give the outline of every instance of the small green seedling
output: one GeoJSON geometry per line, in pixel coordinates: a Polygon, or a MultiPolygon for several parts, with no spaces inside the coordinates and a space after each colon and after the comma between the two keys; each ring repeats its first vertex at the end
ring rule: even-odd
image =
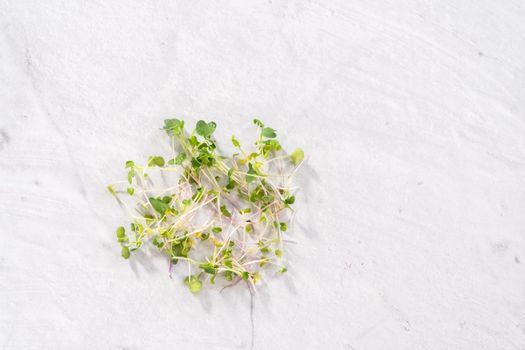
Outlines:
{"type": "Polygon", "coordinates": [[[196,276],[191,275],[187,277],[186,277],[184,281],[184,282],[188,287],[191,293],[198,293],[202,288],[202,283],[199,278],[200,277],[196,276]]]}
{"type": "Polygon", "coordinates": [[[152,155],[141,165],[130,160],[124,162],[128,180],[109,185],[108,190],[129,212],[132,220],[129,232],[122,225],[116,229],[116,240],[121,246],[121,258],[128,259],[147,241],[170,260],[170,272],[179,262],[186,263],[184,283],[191,293],[198,293],[206,282],[213,285],[220,279],[229,287],[243,280],[253,289],[265,270],[284,274],[287,270],[282,261],[286,241],[282,235],[288,235],[295,199],[292,177],[303,161],[305,153],[299,148],[287,155],[277,138],[277,131],[257,119],[252,120],[257,129],[257,138],[251,147],[244,147],[235,136],[230,137],[232,144],[238,153],[229,156],[219,153],[214,134],[217,128],[216,122],[198,121],[191,132],[186,132],[183,120],[167,119],[162,128],[170,137],[171,153],[168,157],[152,155]]]}

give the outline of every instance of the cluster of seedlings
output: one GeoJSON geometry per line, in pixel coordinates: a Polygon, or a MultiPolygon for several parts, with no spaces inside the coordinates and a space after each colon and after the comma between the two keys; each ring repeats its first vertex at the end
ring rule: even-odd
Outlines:
{"type": "Polygon", "coordinates": [[[199,120],[189,134],[185,129],[183,120],[167,119],[163,128],[170,137],[172,156],[167,160],[161,156],[150,156],[145,165],[140,165],[131,160],[126,162],[127,180],[111,184],[108,189],[127,210],[132,220],[129,228],[117,227],[116,238],[121,245],[121,256],[127,260],[148,241],[170,260],[170,277],[174,265],[184,263],[184,282],[192,293],[198,293],[206,281],[213,285],[221,278],[228,287],[245,280],[253,289],[261,277],[262,270],[270,268],[279,274],[288,271],[282,262],[284,238],[294,214],[292,207],[295,201],[292,179],[305,156],[300,148],[288,154],[276,138],[276,130],[266,126],[258,119],[252,120],[257,129],[256,139],[250,149],[244,148],[234,136],[230,139],[237,152],[230,157],[222,155],[218,150],[215,138],[216,123],[199,120]]]}

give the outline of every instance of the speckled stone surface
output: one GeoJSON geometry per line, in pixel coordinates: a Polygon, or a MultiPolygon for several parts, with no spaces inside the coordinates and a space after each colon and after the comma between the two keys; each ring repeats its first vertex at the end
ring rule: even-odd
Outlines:
{"type": "Polygon", "coordinates": [[[349,350],[418,349],[525,349],[525,9],[522,1],[449,0],[433,1],[158,1],[0,0],[0,331],[0,349],[344,349],[349,350]],[[218,122],[217,137],[227,143],[230,135],[253,131],[250,121],[256,115],[278,130],[284,147],[303,146],[308,160],[298,177],[297,220],[287,252],[288,275],[267,279],[251,300],[247,288],[208,289],[196,297],[188,293],[180,278],[169,279],[165,259],[149,253],[128,262],[120,259],[114,228],[126,222],[126,215],[104,189],[109,182],[125,177],[123,160],[142,159],[169,149],[160,127],[165,117],[184,117],[190,124],[201,118],[218,122]]]}

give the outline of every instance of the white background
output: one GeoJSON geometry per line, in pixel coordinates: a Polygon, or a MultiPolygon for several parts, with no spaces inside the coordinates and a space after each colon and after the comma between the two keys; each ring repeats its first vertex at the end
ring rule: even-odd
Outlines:
{"type": "Polygon", "coordinates": [[[0,349],[8,349],[478,349],[525,349],[525,4],[520,0],[353,1],[129,1],[54,1],[0,0],[0,349]],[[179,278],[169,279],[165,259],[145,254],[128,262],[121,258],[114,234],[115,227],[126,223],[126,215],[104,189],[109,182],[126,178],[122,162],[168,151],[169,146],[160,128],[165,117],[184,117],[189,125],[201,118],[218,122],[217,138],[228,144],[230,134],[251,135],[255,115],[277,129],[285,148],[303,147],[308,159],[300,174],[296,225],[287,251],[288,275],[267,279],[252,300],[246,287],[222,291],[211,288],[196,296],[189,294],[179,278]]]}

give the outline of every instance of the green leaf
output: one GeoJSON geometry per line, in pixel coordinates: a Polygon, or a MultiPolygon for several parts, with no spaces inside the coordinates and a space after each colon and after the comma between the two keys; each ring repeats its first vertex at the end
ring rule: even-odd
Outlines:
{"type": "Polygon", "coordinates": [[[262,128],[264,127],[264,124],[259,120],[254,118],[253,121],[254,124],[259,127],[262,128]]]}
{"type": "Polygon", "coordinates": [[[134,189],[133,187],[128,187],[127,189],[127,193],[132,196],[133,195],[135,190],[134,189]]]}
{"type": "Polygon", "coordinates": [[[290,155],[290,157],[294,165],[296,166],[300,164],[304,158],[304,151],[300,148],[295,149],[290,155]]]}
{"type": "Polygon", "coordinates": [[[155,165],[156,165],[160,167],[164,166],[165,165],[165,161],[164,158],[159,156],[155,158],[155,165]]]}
{"type": "Polygon", "coordinates": [[[282,258],[282,251],[280,249],[276,249],[274,253],[275,253],[276,256],[280,258],[281,256],[282,258]]]}
{"type": "Polygon", "coordinates": [[[246,208],[238,211],[242,215],[247,213],[251,213],[252,211],[253,210],[249,207],[246,208]]]}
{"type": "Polygon", "coordinates": [[[199,120],[196,125],[196,133],[206,138],[212,135],[216,128],[216,123],[212,121],[212,122],[207,123],[203,120],[199,120]]]}
{"type": "Polygon", "coordinates": [[[151,156],[148,160],[148,166],[157,166],[162,167],[165,165],[165,161],[163,157],[161,156],[151,156]]]}
{"type": "Polygon", "coordinates": [[[174,159],[169,160],[168,163],[170,165],[181,165],[182,163],[187,157],[185,153],[181,153],[174,159]]]}
{"type": "Polygon", "coordinates": [[[249,174],[247,175],[246,176],[246,181],[249,183],[253,182],[256,178],[256,177],[252,175],[257,175],[257,173],[253,168],[252,164],[250,162],[248,165],[249,168],[247,172],[249,174]]]}
{"type": "Polygon", "coordinates": [[[228,270],[229,271],[225,271],[224,276],[225,280],[230,281],[234,280],[233,279],[233,272],[228,270]]]}
{"type": "Polygon", "coordinates": [[[182,153],[178,155],[175,159],[175,164],[179,165],[183,164],[182,163],[187,157],[185,153],[182,153]]]}
{"type": "Polygon", "coordinates": [[[228,210],[225,205],[223,205],[220,207],[220,211],[222,214],[223,215],[229,218],[231,217],[231,213],[228,210]]]}
{"type": "Polygon", "coordinates": [[[135,172],[133,168],[129,170],[127,178],[128,178],[129,185],[130,183],[131,185],[134,176],[135,174],[135,172]]]}
{"type": "Polygon", "coordinates": [[[121,226],[117,228],[116,233],[117,238],[124,238],[125,236],[125,228],[121,226]]]}
{"type": "Polygon", "coordinates": [[[189,144],[194,147],[196,147],[199,143],[195,135],[194,135],[188,138],[188,140],[189,144]]]}
{"type": "Polygon", "coordinates": [[[159,236],[154,236],[152,242],[153,245],[158,247],[159,248],[163,248],[161,247],[165,244],[163,242],[159,241],[159,236]]]}
{"type": "Polygon", "coordinates": [[[117,196],[117,194],[112,185],[109,185],[108,184],[107,189],[113,196],[117,196]]]}
{"type": "Polygon", "coordinates": [[[211,229],[213,233],[218,233],[222,232],[222,228],[220,227],[214,227],[211,229]]]}
{"type": "Polygon", "coordinates": [[[235,183],[234,181],[230,179],[226,185],[226,187],[225,185],[226,189],[231,190],[235,187],[235,183]]]}
{"type": "Polygon", "coordinates": [[[285,222],[281,222],[280,225],[280,230],[284,232],[285,231],[287,230],[287,226],[285,222]]]}
{"type": "Polygon", "coordinates": [[[243,272],[242,273],[242,279],[246,281],[247,279],[248,281],[250,274],[249,276],[249,272],[245,271],[243,272]]]}
{"type": "Polygon", "coordinates": [[[121,226],[119,227],[118,227],[116,231],[116,235],[118,239],[119,242],[124,242],[128,240],[128,238],[125,233],[125,228],[121,226]]]}
{"type": "Polygon", "coordinates": [[[216,274],[218,266],[214,265],[210,263],[206,263],[204,264],[200,264],[199,267],[205,272],[213,275],[216,274]]]}
{"type": "Polygon", "coordinates": [[[181,135],[184,127],[184,121],[176,119],[167,119],[163,121],[165,125],[164,125],[163,129],[170,133],[170,132],[176,135],[181,135]]]}
{"type": "Polygon", "coordinates": [[[126,160],[125,167],[126,168],[130,168],[134,167],[134,162],[132,160],[128,160],[127,162],[126,160]]]}
{"type": "Polygon", "coordinates": [[[121,252],[121,256],[125,259],[129,259],[130,255],[130,251],[128,247],[127,246],[123,246],[125,247],[122,247],[121,252]]]}
{"type": "Polygon", "coordinates": [[[171,260],[173,264],[176,264],[178,261],[177,257],[187,257],[188,253],[191,248],[191,243],[187,241],[181,241],[183,242],[176,241],[171,244],[171,252],[172,258],[171,260]]]}
{"type": "Polygon", "coordinates": [[[232,136],[232,143],[235,147],[240,148],[240,145],[239,141],[234,137],[236,136],[232,136]]]}
{"type": "Polygon", "coordinates": [[[284,273],[288,271],[286,267],[282,267],[279,271],[280,273],[284,273]]]}
{"type": "Polygon", "coordinates": [[[269,156],[272,151],[278,151],[282,149],[282,147],[278,140],[266,140],[259,143],[259,145],[263,147],[261,147],[262,155],[265,159],[269,156]]]}
{"type": "Polygon", "coordinates": [[[284,203],[288,205],[290,205],[294,203],[295,201],[295,196],[290,196],[286,198],[285,197],[284,203]]]}
{"type": "Polygon", "coordinates": [[[249,199],[252,202],[256,202],[259,200],[261,200],[264,195],[264,192],[262,186],[258,185],[250,194],[249,199]]]}
{"type": "Polygon", "coordinates": [[[228,182],[226,186],[226,189],[230,190],[234,188],[236,183],[235,182],[232,177],[234,172],[234,169],[232,168],[230,168],[227,174],[228,178],[228,182]]]}
{"type": "Polygon", "coordinates": [[[149,197],[151,198],[148,198],[150,203],[155,210],[162,215],[163,214],[170,208],[169,204],[166,203],[161,200],[158,199],[153,197],[149,197]]]}
{"type": "Polygon", "coordinates": [[[263,136],[267,138],[274,138],[278,135],[276,135],[276,131],[274,129],[267,127],[266,127],[262,129],[261,134],[263,136]]]}
{"type": "Polygon", "coordinates": [[[191,293],[198,293],[202,288],[202,283],[198,277],[193,275],[190,275],[184,279],[184,282],[188,287],[191,293]]]}

